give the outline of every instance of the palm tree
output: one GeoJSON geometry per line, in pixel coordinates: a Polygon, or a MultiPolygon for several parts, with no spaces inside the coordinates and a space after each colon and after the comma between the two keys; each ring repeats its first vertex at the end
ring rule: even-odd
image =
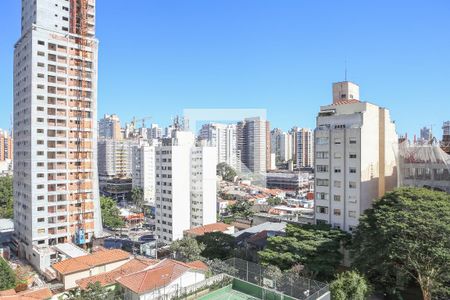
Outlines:
{"type": "Polygon", "coordinates": [[[142,188],[136,187],[134,187],[131,192],[131,195],[132,201],[134,204],[140,211],[141,212],[143,211],[144,201],[144,197],[142,188]]]}

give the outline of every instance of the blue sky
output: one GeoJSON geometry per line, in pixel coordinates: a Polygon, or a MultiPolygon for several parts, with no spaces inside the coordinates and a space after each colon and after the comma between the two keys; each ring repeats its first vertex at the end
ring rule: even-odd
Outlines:
{"type": "MultiPolygon", "coordinates": [[[[450,119],[450,1],[382,0],[378,1],[222,0],[131,0],[125,1],[97,0],[97,35],[100,40],[98,114],[118,113],[123,121],[131,120],[132,116],[152,116],[155,123],[167,124],[174,115],[181,113],[184,108],[265,108],[273,127],[280,127],[286,130],[293,126],[313,127],[319,106],[331,102],[331,82],[343,80],[345,60],[348,66],[348,78],[361,86],[361,99],[390,108],[399,133],[417,134],[421,126],[433,125],[440,137],[442,121],[450,119]]],[[[12,68],[13,46],[20,34],[20,0],[1,0],[0,6],[0,128],[9,127],[9,116],[12,109],[12,68]]]]}

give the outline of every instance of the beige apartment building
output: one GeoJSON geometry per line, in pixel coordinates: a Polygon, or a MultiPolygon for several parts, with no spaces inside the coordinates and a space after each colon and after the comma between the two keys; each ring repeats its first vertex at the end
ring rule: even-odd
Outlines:
{"type": "Polygon", "coordinates": [[[370,208],[374,200],[397,186],[397,170],[396,155],[398,147],[398,139],[395,129],[395,125],[390,116],[389,110],[367,102],[359,101],[359,86],[351,82],[346,81],[333,84],[333,104],[322,106],[317,117],[317,126],[315,130],[315,218],[317,223],[326,223],[351,233],[358,224],[359,217],[366,209],[370,208]]]}

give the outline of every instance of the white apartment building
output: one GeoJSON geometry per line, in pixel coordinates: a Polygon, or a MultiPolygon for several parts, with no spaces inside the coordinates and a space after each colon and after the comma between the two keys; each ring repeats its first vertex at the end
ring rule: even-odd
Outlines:
{"type": "Polygon", "coordinates": [[[120,120],[118,116],[114,114],[111,115],[105,114],[103,118],[99,120],[98,125],[98,134],[99,138],[115,139],[118,140],[122,139],[123,137],[121,130],[120,120]]]}
{"type": "Polygon", "coordinates": [[[398,145],[398,138],[388,110],[370,103],[359,101],[359,88],[356,84],[349,82],[340,82],[333,85],[333,104],[322,106],[317,118],[317,126],[315,131],[315,218],[317,223],[322,222],[330,224],[334,227],[351,232],[358,224],[359,216],[367,209],[371,207],[373,200],[381,196],[387,191],[391,190],[397,186],[397,178],[396,153],[398,145]]]}
{"type": "Polygon", "coordinates": [[[164,139],[161,146],[157,146],[155,151],[156,179],[156,232],[160,240],[168,242],[183,238],[183,231],[197,226],[201,226],[216,222],[216,177],[217,151],[216,147],[206,146],[196,146],[193,133],[185,131],[175,131],[173,137],[169,139],[164,139]]]}
{"type": "Polygon", "coordinates": [[[312,168],[314,165],[314,153],[313,130],[305,128],[301,128],[295,133],[297,134],[296,143],[296,147],[297,159],[296,163],[298,168],[312,168]]]}
{"type": "Polygon", "coordinates": [[[56,256],[51,246],[62,243],[72,242],[82,246],[103,232],[99,202],[97,172],[97,124],[96,120],[97,102],[97,62],[98,42],[95,36],[95,0],[22,0],[22,27],[21,36],[15,46],[14,57],[14,208],[15,234],[19,255],[26,258],[40,271],[44,271],[56,256]]]}
{"type": "Polygon", "coordinates": [[[276,128],[271,131],[271,149],[272,153],[275,153],[276,161],[283,162],[287,162],[293,158],[292,153],[292,137],[289,133],[283,132],[280,128],[276,128]]]}
{"type": "Polygon", "coordinates": [[[100,185],[107,180],[115,178],[131,178],[132,174],[133,152],[133,148],[139,144],[138,140],[124,139],[125,140],[103,139],[98,140],[98,172],[100,181],[100,185]]]}
{"type": "Polygon", "coordinates": [[[148,140],[157,140],[162,138],[162,128],[157,124],[151,124],[151,125],[147,132],[147,136],[148,140]]]}
{"type": "Polygon", "coordinates": [[[239,171],[240,167],[240,156],[237,147],[236,124],[229,124],[211,123],[209,124],[204,124],[201,129],[199,136],[201,140],[207,141],[208,145],[212,146],[217,147],[218,163],[225,163],[235,169],[239,171]]]}
{"type": "Polygon", "coordinates": [[[140,188],[143,190],[144,199],[146,203],[151,204],[155,203],[155,145],[150,145],[147,141],[143,141],[140,145],[133,146],[132,163],[132,186],[140,188]]]}

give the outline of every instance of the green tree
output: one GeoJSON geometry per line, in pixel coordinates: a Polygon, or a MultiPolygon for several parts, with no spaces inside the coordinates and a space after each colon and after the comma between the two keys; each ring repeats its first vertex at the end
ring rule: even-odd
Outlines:
{"type": "Polygon", "coordinates": [[[254,214],[251,210],[252,205],[253,204],[248,201],[243,200],[239,200],[234,204],[227,207],[228,212],[232,214],[234,216],[239,217],[248,218],[254,214]]]}
{"type": "Polygon", "coordinates": [[[222,260],[218,259],[212,259],[214,260],[209,260],[206,262],[209,267],[209,270],[214,274],[218,274],[225,273],[232,276],[236,275],[238,272],[238,270],[230,264],[229,264],[222,260]]]}
{"type": "Polygon", "coordinates": [[[3,176],[5,177],[0,177],[0,218],[13,218],[13,182],[12,177],[8,176],[3,176]]]}
{"type": "Polygon", "coordinates": [[[189,237],[185,237],[181,239],[174,241],[170,246],[170,251],[173,252],[176,259],[179,259],[185,262],[189,262],[202,259],[201,253],[206,247],[202,244],[198,243],[195,239],[189,237]]]}
{"type": "Polygon", "coordinates": [[[16,285],[16,277],[14,272],[9,265],[4,259],[0,257],[0,291],[11,289],[15,287],[16,285]]]}
{"type": "Polygon", "coordinates": [[[117,208],[117,204],[112,198],[106,197],[100,197],[100,202],[102,217],[103,225],[107,227],[114,228],[119,228],[124,226],[125,224],[121,216],[120,215],[120,211],[118,207],[117,208]]]}
{"type": "Polygon", "coordinates": [[[338,275],[337,277],[330,285],[331,298],[334,300],[345,300],[349,299],[356,300],[362,300],[366,299],[369,293],[370,288],[364,277],[359,273],[355,271],[348,271],[338,275]]]}
{"type": "Polygon", "coordinates": [[[217,175],[221,176],[223,180],[233,182],[235,178],[237,175],[236,171],[230,166],[227,164],[223,162],[217,165],[217,175]]]}
{"type": "Polygon", "coordinates": [[[281,204],[283,200],[281,198],[277,197],[271,197],[267,199],[267,204],[271,206],[281,205],[279,204],[281,204]]]}
{"type": "Polygon", "coordinates": [[[210,232],[212,233],[207,233],[203,235],[196,237],[197,242],[204,245],[205,249],[201,252],[201,256],[202,256],[208,259],[220,259],[224,260],[233,256],[234,249],[235,243],[235,238],[231,235],[220,232],[210,232]]]}
{"type": "Polygon", "coordinates": [[[332,229],[328,226],[316,225],[303,225],[303,226],[287,224],[285,236],[278,236],[269,238],[266,248],[258,253],[261,262],[266,265],[273,265],[277,266],[282,270],[286,270],[291,268],[295,265],[300,264],[304,266],[309,276],[316,277],[321,280],[328,280],[333,278],[334,274],[342,259],[342,255],[340,251],[341,244],[346,239],[346,234],[340,230],[332,229]]]}
{"type": "Polygon", "coordinates": [[[133,203],[141,212],[143,211],[144,203],[144,196],[143,189],[139,187],[134,187],[131,192],[131,198],[133,203]]]}
{"type": "Polygon", "coordinates": [[[450,295],[450,239],[450,194],[419,188],[402,188],[385,194],[381,199],[375,202],[372,209],[367,210],[361,219],[353,240],[354,265],[367,276],[370,282],[392,294],[403,288],[403,284],[409,279],[415,280],[422,290],[423,299],[428,300],[432,299],[432,295],[450,295]]]}

